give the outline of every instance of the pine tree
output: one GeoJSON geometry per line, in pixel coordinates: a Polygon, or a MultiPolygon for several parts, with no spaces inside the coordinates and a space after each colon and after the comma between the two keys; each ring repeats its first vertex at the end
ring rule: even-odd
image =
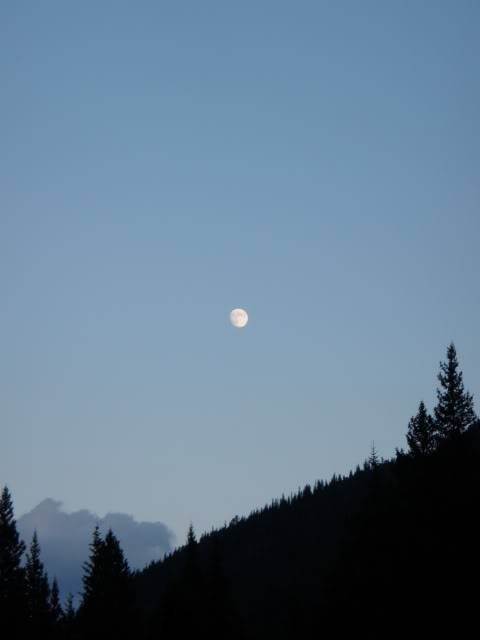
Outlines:
{"type": "Polygon", "coordinates": [[[125,558],[122,550],[119,541],[110,529],[105,536],[104,545],[104,578],[106,601],[105,606],[111,611],[112,615],[117,618],[119,622],[117,634],[113,633],[113,637],[118,637],[120,630],[123,634],[134,621],[134,604],[133,575],[125,558]]]}
{"type": "Polygon", "coordinates": [[[98,526],[94,530],[90,547],[91,553],[88,562],[84,564],[85,574],[83,579],[84,587],[81,605],[78,612],[79,624],[84,634],[90,638],[113,637],[117,639],[133,637],[135,633],[136,615],[134,604],[134,595],[132,583],[132,575],[118,540],[110,529],[104,539],[101,538],[98,526]]]}
{"type": "Polygon", "coordinates": [[[40,634],[47,631],[51,625],[50,608],[50,591],[48,578],[43,565],[40,559],[40,548],[36,531],[35,530],[29,550],[27,554],[25,571],[28,625],[31,633],[40,634]]]}
{"type": "Polygon", "coordinates": [[[462,371],[457,371],[458,363],[455,346],[452,341],[447,350],[447,361],[440,364],[440,371],[438,375],[440,386],[437,390],[437,405],[434,410],[435,424],[439,439],[448,439],[462,433],[476,421],[476,417],[473,406],[473,396],[464,390],[462,371]]]}
{"type": "Polygon", "coordinates": [[[375,470],[379,467],[379,463],[380,464],[378,455],[374,442],[372,442],[371,451],[370,455],[368,459],[367,465],[370,470],[375,470]]]}
{"type": "Polygon", "coordinates": [[[191,551],[193,551],[196,547],[197,542],[196,537],[193,526],[193,524],[191,523],[188,530],[187,535],[187,548],[191,551]]]}
{"type": "Polygon", "coordinates": [[[76,625],[77,618],[76,617],[76,612],[73,603],[73,595],[69,593],[66,600],[64,613],[60,623],[61,637],[65,640],[70,640],[75,637],[76,625]]]}
{"type": "Polygon", "coordinates": [[[200,565],[200,561],[198,551],[198,544],[192,523],[188,529],[186,549],[185,551],[186,559],[181,585],[181,593],[184,624],[183,632],[185,636],[189,636],[196,631],[200,634],[205,630],[206,605],[205,600],[205,582],[203,573],[200,565]]]}
{"type": "Polygon", "coordinates": [[[199,565],[198,550],[198,544],[194,530],[193,525],[190,524],[187,535],[186,554],[186,561],[184,573],[184,585],[187,591],[193,593],[199,590],[202,585],[203,579],[199,565]]]}
{"type": "Polygon", "coordinates": [[[50,593],[50,601],[49,603],[51,619],[54,625],[56,625],[63,618],[64,614],[60,601],[58,583],[56,577],[54,577],[50,593]]]}
{"type": "Polygon", "coordinates": [[[183,566],[179,576],[170,580],[159,604],[158,609],[152,621],[153,637],[157,634],[161,637],[170,637],[187,638],[204,635],[207,631],[205,621],[207,616],[206,597],[206,586],[198,555],[198,544],[192,523],[188,530],[186,544],[182,551],[183,566]]]}
{"type": "Polygon", "coordinates": [[[75,610],[73,603],[73,597],[72,593],[69,593],[67,597],[65,605],[64,620],[69,622],[70,623],[74,621],[76,613],[75,610]]]}
{"type": "Polygon", "coordinates": [[[421,401],[416,415],[411,418],[408,425],[408,431],[406,437],[411,454],[415,456],[431,453],[434,449],[436,444],[436,432],[434,420],[429,414],[423,401],[421,401]]]}
{"type": "Polygon", "coordinates": [[[20,563],[26,547],[19,537],[14,516],[12,499],[8,489],[5,485],[0,498],[0,617],[2,628],[2,636],[5,632],[5,637],[14,638],[21,638],[24,631],[23,627],[26,616],[25,581],[25,573],[20,563]]]}
{"type": "Polygon", "coordinates": [[[78,621],[84,633],[93,632],[97,620],[101,619],[102,615],[102,604],[100,595],[103,591],[102,578],[102,553],[104,544],[97,524],[92,535],[92,540],[89,546],[90,550],[90,555],[88,560],[84,564],[84,575],[82,579],[83,585],[82,601],[78,611],[78,621]]]}

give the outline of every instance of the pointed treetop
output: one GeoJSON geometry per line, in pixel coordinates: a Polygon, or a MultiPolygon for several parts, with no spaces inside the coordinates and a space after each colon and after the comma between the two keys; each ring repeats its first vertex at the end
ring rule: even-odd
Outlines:
{"type": "Polygon", "coordinates": [[[190,547],[194,546],[197,542],[193,526],[193,524],[191,523],[188,530],[187,539],[187,546],[190,547]]]}
{"type": "Polygon", "coordinates": [[[75,617],[75,609],[73,603],[73,597],[72,593],[69,593],[66,600],[65,607],[65,619],[67,622],[72,621],[75,617]]]}
{"type": "Polygon", "coordinates": [[[25,550],[25,544],[20,540],[14,517],[13,502],[7,486],[1,491],[0,502],[0,608],[2,612],[2,628],[8,628],[8,623],[26,616],[24,595],[25,586],[24,579],[24,571],[21,565],[22,556],[25,550]]]}
{"type": "Polygon", "coordinates": [[[464,390],[463,375],[458,369],[459,365],[455,346],[452,341],[447,350],[447,362],[440,362],[440,371],[438,375],[440,386],[437,390],[437,405],[434,410],[435,424],[439,439],[449,438],[463,432],[471,426],[477,419],[474,409],[472,395],[464,390]]]}
{"type": "Polygon", "coordinates": [[[368,459],[368,465],[370,469],[376,469],[379,465],[379,459],[377,451],[375,447],[375,443],[373,442],[372,441],[371,451],[370,455],[368,459]]]}
{"type": "Polygon", "coordinates": [[[433,451],[436,445],[436,431],[434,422],[432,418],[429,414],[422,399],[419,405],[417,414],[410,419],[408,427],[408,431],[406,437],[410,452],[413,456],[427,454],[433,451]]]}
{"type": "Polygon", "coordinates": [[[54,577],[52,583],[50,594],[50,610],[52,618],[54,623],[58,622],[64,615],[63,610],[61,606],[59,592],[58,583],[56,577],[54,577]]]}
{"type": "Polygon", "coordinates": [[[0,528],[4,527],[7,528],[16,526],[16,523],[14,517],[13,501],[9,490],[7,486],[4,486],[0,498],[0,528]]]}
{"type": "Polygon", "coordinates": [[[104,540],[104,554],[107,566],[110,566],[112,572],[121,575],[130,575],[130,569],[118,539],[113,533],[112,529],[109,529],[104,540]]]}
{"type": "Polygon", "coordinates": [[[34,531],[30,547],[26,557],[25,576],[28,616],[30,623],[38,629],[48,626],[51,614],[50,605],[50,587],[47,575],[40,557],[40,546],[38,540],[37,532],[34,531]]]}
{"type": "Polygon", "coordinates": [[[6,523],[10,523],[13,518],[13,503],[10,492],[7,486],[4,486],[1,496],[0,501],[0,524],[6,523]]]}
{"type": "MultiPolygon", "coordinates": [[[[19,535],[16,526],[16,522],[14,516],[13,501],[8,487],[4,486],[1,494],[0,501],[0,548],[5,547],[5,553],[11,556],[11,560],[16,565],[18,565],[25,550],[25,544],[19,539],[19,535]]],[[[1,553],[0,557],[4,555],[1,553]]]]}

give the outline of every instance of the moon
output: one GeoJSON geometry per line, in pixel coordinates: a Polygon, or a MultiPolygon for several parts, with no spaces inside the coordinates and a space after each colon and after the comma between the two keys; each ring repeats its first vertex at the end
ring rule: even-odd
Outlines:
{"type": "Polygon", "coordinates": [[[234,308],[230,313],[230,321],[233,326],[237,328],[244,328],[248,322],[248,314],[244,309],[240,308],[234,308]]]}

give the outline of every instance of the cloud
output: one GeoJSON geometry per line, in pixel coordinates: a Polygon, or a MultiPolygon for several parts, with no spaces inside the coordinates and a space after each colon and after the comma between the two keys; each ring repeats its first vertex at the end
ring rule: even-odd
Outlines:
{"type": "Polygon", "coordinates": [[[87,561],[93,528],[98,524],[103,535],[111,528],[118,539],[131,568],[140,569],[153,560],[158,560],[171,551],[174,535],[166,525],[160,522],[138,522],[130,515],[122,513],[109,513],[102,518],[85,509],[70,513],[62,511],[62,502],[47,498],[17,520],[17,526],[21,537],[29,547],[34,530],[37,532],[41,549],[41,557],[50,578],[57,577],[63,599],[70,592],[75,596],[77,601],[82,588],[83,562],[87,561]]]}

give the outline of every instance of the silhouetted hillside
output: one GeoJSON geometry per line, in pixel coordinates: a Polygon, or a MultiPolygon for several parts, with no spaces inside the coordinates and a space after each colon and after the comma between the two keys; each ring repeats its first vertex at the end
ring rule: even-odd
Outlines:
{"type": "Polygon", "coordinates": [[[438,375],[437,403],[431,416],[422,400],[415,415],[410,419],[406,436],[409,452],[398,451],[392,460],[380,461],[373,446],[367,462],[345,477],[333,477],[329,483],[319,482],[251,514],[197,539],[191,525],[185,546],[140,572],[132,572],[118,540],[112,529],[103,537],[98,526],[93,530],[89,558],[83,567],[83,590],[77,612],[70,596],[63,611],[56,579],[50,582],[41,559],[41,550],[37,534],[33,535],[24,567],[21,561],[26,546],[18,534],[10,491],[4,486],[0,496],[0,617],[4,634],[13,639],[39,637],[60,640],[93,640],[107,637],[147,639],[206,637],[210,640],[305,639],[359,636],[368,639],[445,636],[455,639],[476,637],[480,559],[478,517],[480,502],[480,423],[475,414],[472,395],[465,390],[453,342],[438,375]]]}
{"type": "MultiPolygon", "coordinates": [[[[290,498],[279,500],[245,518],[236,519],[227,526],[202,537],[197,546],[199,571],[208,578],[214,546],[221,550],[223,569],[245,638],[282,637],[314,637],[327,629],[346,632],[352,624],[357,630],[369,628],[368,637],[391,637],[394,633],[410,629],[414,615],[416,628],[465,623],[473,613],[478,590],[473,591],[469,581],[478,579],[479,559],[477,515],[480,503],[480,427],[478,422],[466,432],[442,443],[430,455],[412,456],[399,451],[394,459],[379,463],[374,457],[348,476],[309,486],[290,498]]],[[[189,548],[183,546],[161,562],[152,564],[136,577],[139,602],[149,615],[170,592],[171,585],[182,585],[189,548]]]]}

